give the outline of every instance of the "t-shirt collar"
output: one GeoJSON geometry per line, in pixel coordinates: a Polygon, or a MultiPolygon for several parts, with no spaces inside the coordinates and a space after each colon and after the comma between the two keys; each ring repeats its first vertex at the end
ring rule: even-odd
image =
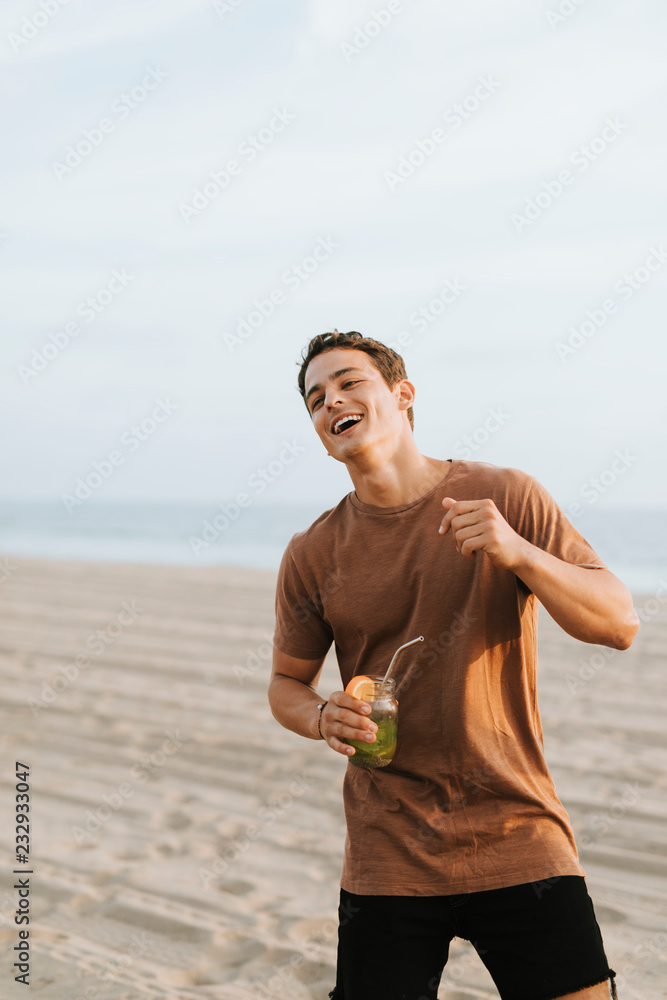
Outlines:
{"type": "Polygon", "coordinates": [[[454,464],[453,459],[447,459],[449,465],[442,479],[430,490],[425,494],[406,504],[388,507],[372,505],[366,504],[359,500],[355,491],[347,495],[350,502],[355,508],[364,513],[379,515],[390,515],[406,511],[428,500],[444,483],[450,474],[454,464]]]}

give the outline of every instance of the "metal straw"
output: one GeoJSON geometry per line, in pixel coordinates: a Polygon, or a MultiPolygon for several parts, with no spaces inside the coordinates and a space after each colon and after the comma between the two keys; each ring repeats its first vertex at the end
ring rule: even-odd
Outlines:
{"type": "Polygon", "coordinates": [[[408,642],[399,647],[394,654],[387,670],[383,678],[378,695],[378,699],[381,697],[385,683],[389,678],[398,654],[407,647],[419,641],[424,641],[424,636],[420,636],[408,642]]]}

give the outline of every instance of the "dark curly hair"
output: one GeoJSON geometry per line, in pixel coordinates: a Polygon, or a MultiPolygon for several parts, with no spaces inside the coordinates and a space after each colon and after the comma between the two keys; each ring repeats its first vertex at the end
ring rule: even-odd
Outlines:
{"type": "MultiPolygon", "coordinates": [[[[392,349],[380,342],[354,331],[342,333],[335,330],[333,332],[317,335],[311,339],[307,347],[302,353],[302,360],[296,363],[300,365],[298,380],[299,391],[307,406],[305,398],[305,378],[308,365],[319,354],[338,348],[361,350],[368,355],[390,390],[400,381],[407,378],[403,358],[392,349]]],[[[411,428],[414,430],[413,407],[409,407],[407,413],[411,428]]]]}

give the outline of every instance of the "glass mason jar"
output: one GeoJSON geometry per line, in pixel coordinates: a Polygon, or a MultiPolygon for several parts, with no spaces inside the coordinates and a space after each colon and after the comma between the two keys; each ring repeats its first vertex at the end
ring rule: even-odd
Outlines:
{"type": "Polygon", "coordinates": [[[360,767],[383,767],[390,763],[396,751],[397,735],[398,704],[395,698],[395,680],[391,677],[385,682],[381,697],[382,676],[371,676],[374,688],[372,697],[365,697],[361,699],[371,705],[371,712],[367,717],[377,724],[376,738],[374,742],[345,740],[349,744],[355,748],[355,753],[348,758],[351,763],[360,767]]]}

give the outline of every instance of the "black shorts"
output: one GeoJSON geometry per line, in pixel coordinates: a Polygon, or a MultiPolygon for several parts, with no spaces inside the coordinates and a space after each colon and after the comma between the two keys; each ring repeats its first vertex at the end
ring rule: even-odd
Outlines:
{"type": "Polygon", "coordinates": [[[455,936],[470,941],[494,980],[502,1000],[551,1000],[611,980],[611,996],[615,997],[614,971],[609,968],[600,931],[583,876],[560,876],[542,881],[459,895],[425,896],[357,895],[340,890],[337,975],[336,987],[328,996],[334,1000],[436,1000],[441,975],[447,961],[450,942],[455,936]]]}

